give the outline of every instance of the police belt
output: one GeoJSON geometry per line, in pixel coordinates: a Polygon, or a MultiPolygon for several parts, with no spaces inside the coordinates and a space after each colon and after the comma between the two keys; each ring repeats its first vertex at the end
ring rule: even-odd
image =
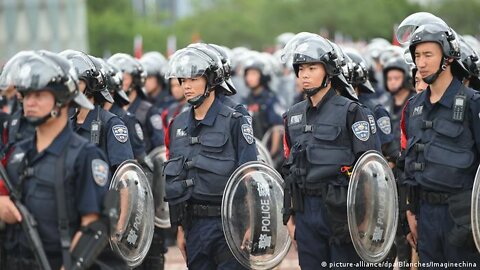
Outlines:
{"type": "Polygon", "coordinates": [[[420,190],[419,196],[420,200],[431,204],[448,204],[448,200],[450,196],[450,194],[446,193],[436,192],[430,191],[420,190]]]}
{"type": "Polygon", "coordinates": [[[216,205],[196,204],[189,204],[187,208],[189,213],[193,216],[196,217],[220,217],[221,215],[221,206],[216,205]]]}

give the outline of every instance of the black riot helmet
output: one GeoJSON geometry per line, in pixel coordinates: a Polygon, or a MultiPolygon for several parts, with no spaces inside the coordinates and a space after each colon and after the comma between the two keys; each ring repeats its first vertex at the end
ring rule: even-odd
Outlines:
{"type": "Polygon", "coordinates": [[[145,69],[147,76],[152,76],[156,77],[159,85],[164,89],[165,89],[167,83],[164,77],[167,68],[168,62],[162,54],[153,50],[152,52],[148,52],[143,55],[139,60],[145,69]]]}
{"type": "Polygon", "coordinates": [[[132,77],[132,82],[128,89],[124,89],[128,94],[132,90],[136,90],[142,98],[146,98],[147,96],[146,92],[144,88],[145,81],[147,77],[147,73],[144,66],[136,59],[130,55],[123,53],[117,53],[108,58],[107,62],[115,66],[119,69],[124,73],[130,74],[132,77]]]}
{"type": "Polygon", "coordinates": [[[169,67],[165,76],[166,79],[177,78],[181,84],[181,79],[194,78],[201,76],[206,78],[207,83],[203,94],[189,100],[188,101],[190,104],[197,107],[201,105],[204,101],[214,89],[224,84],[224,77],[223,68],[220,61],[213,58],[198,48],[187,47],[176,52],[169,61],[169,67]]]}
{"type": "Polygon", "coordinates": [[[78,89],[78,76],[74,68],[68,60],[54,53],[47,51],[21,51],[11,58],[6,64],[0,77],[0,89],[5,89],[12,86],[16,87],[18,92],[23,96],[33,91],[41,91],[46,90],[52,92],[55,98],[55,104],[49,115],[39,118],[27,118],[28,121],[34,125],[39,125],[45,122],[51,117],[57,116],[60,108],[67,106],[72,101],[79,106],[89,109],[93,109],[93,105],[88,100],[78,89]]]}
{"type": "Polygon", "coordinates": [[[453,30],[441,19],[429,13],[424,12],[420,12],[411,15],[404,19],[398,28],[396,34],[400,43],[405,44],[409,44],[409,50],[414,62],[415,60],[415,49],[418,44],[426,42],[433,42],[438,44],[442,50],[443,57],[438,70],[434,73],[422,79],[428,84],[432,84],[438,77],[442,71],[446,69],[448,59],[453,59],[452,68],[452,74],[462,77],[462,74],[466,71],[460,60],[461,55],[459,42],[457,37],[453,30]]]}
{"type": "Polygon", "coordinates": [[[345,52],[350,60],[347,64],[349,73],[346,77],[348,82],[354,87],[358,87],[359,90],[365,93],[374,93],[375,91],[368,78],[368,65],[365,59],[356,51],[352,49],[350,49],[345,52]]]}
{"type": "Polygon", "coordinates": [[[117,103],[121,106],[128,105],[130,102],[128,97],[123,89],[123,75],[121,71],[116,67],[110,64],[103,59],[97,57],[97,59],[102,65],[102,69],[105,71],[107,83],[107,89],[113,97],[115,103],[117,103]]]}
{"type": "Polygon", "coordinates": [[[330,82],[334,83],[336,88],[340,88],[345,95],[353,99],[358,99],[352,88],[348,83],[342,72],[342,66],[346,63],[345,58],[339,56],[340,51],[337,52],[332,42],[318,35],[305,32],[303,32],[296,35],[289,41],[283,50],[281,58],[283,62],[287,63],[291,58],[296,76],[298,77],[299,67],[301,64],[312,63],[319,63],[323,65],[325,69],[326,75],[320,87],[312,89],[304,89],[307,96],[311,96],[317,93],[321,89],[326,87],[330,82]]]}
{"type": "Polygon", "coordinates": [[[398,56],[390,59],[385,62],[383,66],[384,85],[385,89],[392,93],[396,93],[402,88],[410,89],[413,90],[412,88],[413,84],[412,69],[411,65],[408,64],[403,56],[398,56]],[[397,70],[401,71],[404,75],[402,84],[399,89],[388,89],[387,84],[387,76],[389,71],[391,71],[392,70],[397,70]]]}
{"type": "Polygon", "coordinates": [[[113,104],[113,99],[110,94],[106,88],[107,84],[106,80],[105,73],[101,71],[102,67],[100,63],[91,56],[79,51],[69,50],[64,51],[59,54],[71,61],[77,72],[80,80],[84,81],[86,85],[86,90],[85,94],[88,96],[93,96],[97,102],[102,102],[106,101],[113,104]]]}
{"type": "Polygon", "coordinates": [[[480,79],[479,81],[480,73],[480,60],[478,55],[474,48],[467,43],[461,36],[459,40],[461,51],[461,61],[464,66],[468,72],[468,74],[465,78],[469,80],[469,87],[470,87],[476,90],[480,90],[480,79]]]}

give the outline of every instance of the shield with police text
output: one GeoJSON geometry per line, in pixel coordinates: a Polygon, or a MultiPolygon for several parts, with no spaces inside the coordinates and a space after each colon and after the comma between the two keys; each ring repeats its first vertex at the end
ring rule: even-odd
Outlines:
{"type": "Polygon", "coordinates": [[[347,197],[347,216],[350,235],[355,249],[359,256],[366,262],[374,263],[383,261],[388,254],[392,246],[396,234],[398,217],[398,197],[395,179],[392,171],[387,162],[379,152],[375,151],[368,151],[362,155],[355,165],[350,178],[347,197]]]}
{"type": "Polygon", "coordinates": [[[480,252],[480,165],[477,170],[474,182],[472,191],[471,206],[471,224],[474,241],[478,251],[480,252]]]}
{"type": "Polygon", "coordinates": [[[152,190],[154,202],[155,218],[155,226],[162,228],[171,228],[169,210],[168,203],[164,201],[165,195],[165,189],[166,181],[163,175],[163,171],[164,163],[166,160],[166,148],[163,146],[154,149],[148,154],[147,158],[152,162],[153,166],[153,171],[152,190]]]}
{"type": "Polygon", "coordinates": [[[223,194],[221,215],[223,229],[228,246],[237,260],[248,269],[271,269],[280,263],[287,253],[291,243],[287,229],[283,224],[281,210],[283,203],[283,180],[277,171],[260,161],[253,161],[244,164],[235,170],[229,179],[223,194]]]}
{"type": "Polygon", "coordinates": [[[152,241],[154,230],[154,202],[151,188],[144,171],[136,161],[128,160],[120,164],[115,173],[110,184],[110,189],[119,191],[120,201],[120,214],[114,231],[110,237],[110,243],[114,252],[124,259],[129,266],[133,268],[141,264],[143,260],[146,256],[152,241]]]}
{"type": "Polygon", "coordinates": [[[260,140],[256,139],[255,142],[257,150],[258,156],[257,155],[257,160],[261,161],[273,167],[274,165],[273,161],[270,155],[270,153],[260,140]]]}

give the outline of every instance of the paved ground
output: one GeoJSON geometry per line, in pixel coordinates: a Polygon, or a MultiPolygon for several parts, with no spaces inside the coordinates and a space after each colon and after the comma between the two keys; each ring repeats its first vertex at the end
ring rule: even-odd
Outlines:
{"type": "MultiPolygon", "coordinates": [[[[170,247],[168,252],[166,255],[166,261],[165,270],[186,270],[186,265],[180,252],[178,248],[174,247],[170,247]]],[[[283,261],[275,270],[300,270],[300,267],[298,265],[298,259],[297,254],[294,250],[294,247],[291,248],[285,259],[283,261]]]]}

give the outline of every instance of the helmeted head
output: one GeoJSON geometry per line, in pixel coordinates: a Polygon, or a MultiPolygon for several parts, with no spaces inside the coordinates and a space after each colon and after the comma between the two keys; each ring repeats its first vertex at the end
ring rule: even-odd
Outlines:
{"type": "Polygon", "coordinates": [[[113,97],[115,103],[118,103],[121,107],[130,103],[129,99],[127,95],[123,89],[123,73],[116,67],[112,65],[103,59],[97,57],[97,59],[101,64],[106,76],[107,85],[107,89],[113,97]]]}
{"type": "MultiPolygon", "coordinates": [[[[177,78],[182,86],[185,80],[196,80],[202,77],[205,81],[203,92],[193,97],[186,97],[188,102],[192,105],[197,107],[201,105],[210,94],[214,90],[224,84],[224,71],[220,61],[214,57],[197,48],[188,47],[178,51],[171,57],[166,75],[165,74],[166,79],[177,78]]],[[[185,94],[187,95],[187,90],[185,94]]]]}
{"type": "Polygon", "coordinates": [[[469,84],[468,86],[476,90],[480,90],[480,60],[477,52],[463,37],[459,36],[459,40],[461,51],[461,62],[468,72],[468,76],[466,73],[466,78],[469,84]]]}
{"type": "Polygon", "coordinates": [[[269,89],[270,87],[269,83],[271,82],[273,74],[271,63],[269,63],[267,58],[259,52],[255,51],[248,51],[244,56],[242,60],[243,74],[246,86],[253,90],[261,87],[269,89]]]}
{"type": "Polygon", "coordinates": [[[312,96],[322,89],[328,86],[330,82],[334,83],[337,88],[353,99],[357,99],[356,95],[351,87],[346,80],[342,72],[342,66],[346,63],[344,58],[340,57],[331,42],[321,36],[311,33],[303,32],[298,34],[288,42],[284,49],[281,57],[282,61],[287,62],[292,59],[293,66],[296,76],[299,77],[299,69],[302,64],[321,64],[325,71],[325,75],[321,84],[321,85],[311,88],[304,88],[304,92],[309,96],[312,96]]]}
{"type": "Polygon", "coordinates": [[[147,78],[145,84],[145,90],[149,93],[154,92],[157,88],[165,89],[166,85],[166,81],[164,77],[167,68],[168,62],[162,54],[153,50],[152,52],[148,52],[143,55],[139,60],[145,69],[147,74],[147,78]]]}
{"type": "Polygon", "coordinates": [[[71,61],[78,74],[79,78],[85,85],[84,93],[89,97],[94,97],[96,103],[102,103],[106,101],[113,104],[113,99],[110,94],[106,88],[107,85],[105,72],[102,72],[102,68],[100,63],[91,56],[79,51],[70,50],[66,50],[58,54],[64,57],[71,61]]]}
{"type": "Polygon", "coordinates": [[[429,74],[424,74],[423,80],[429,84],[433,84],[442,71],[446,70],[448,65],[452,64],[452,74],[462,77],[466,71],[460,60],[460,47],[457,36],[450,27],[441,19],[429,13],[424,12],[420,12],[411,15],[404,19],[398,28],[396,33],[398,41],[402,44],[409,44],[409,50],[413,60],[417,67],[419,73],[431,73],[429,74]],[[433,72],[422,70],[417,61],[416,56],[420,56],[420,53],[416,51],[421,44],[423,48],[430,45],[422,45],[427,43],[436,44],[440,49],[441,57],[437,71],[433,72]]]}
{"type": "Polygon", "coordinates": [[[123,89],[129,94],[133,90],[137,91],[140,96],[144,98],[146,97],[146,93],[144,87],[145,81],[147,77],[147,73],[144,66],[136,59],[130,55],[123,53],[117,53],[108,58],[107,62],[115,66],[123,72],[123,89]]]}
{"type": "Polygon", "coordinates": [[[347,65],[348,69],[348,76],[345,76],[350,84],[354,87],[359,89],[359,91],[366,93],[374,93],[375,91],[368,78],[368,66],[366,61],[355,49],[349,49],[344,51],[348,57],[350,61],[347,65]]]}
{"type": "Polygon", "coordinates": [[[412,76],[411,78],[412,70],[412,66],[408,64],[403,56],[398,56],[388,59],[383,65],[383,73],[385,86],[385,90],[389,91],[390,93],[395,94],[401,89],[412,89],[412,76]]]}
{"type": "Polygon", "coordinates": [[[19,93],[24,97],[33,92],[40,92],[47,91],[52,93],[54,98],[54,104],[47,115],[39,116],[31,116],[26,115],[27,120],[34,125],[40,125],[44,123],[51,117],[56,117],[59,115],[61,108],[68,106],[71,101],[82,107],[93,109],[93,105],[88,100],[78,89],[78,76],[74,68],[68,60],[54,53],[47,51],[22,51],[13,56],[6,64],[0,77],[0,89],[5,89],[12,86],[16,87],[19,93]]]}

